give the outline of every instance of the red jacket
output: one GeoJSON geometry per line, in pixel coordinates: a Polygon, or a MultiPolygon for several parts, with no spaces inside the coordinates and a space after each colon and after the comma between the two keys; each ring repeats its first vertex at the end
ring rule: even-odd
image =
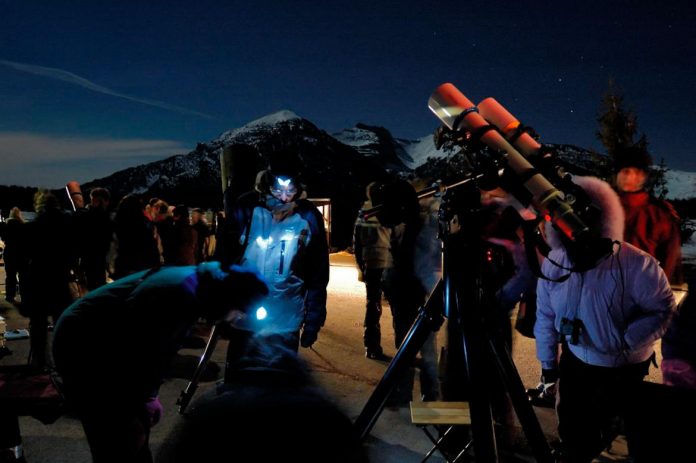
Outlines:
{"type": "Polygon", "coordinates": [[[679,216],[669,203],[652,197],[645,191],[626,193],[619,194],[626,214],[625,241],[652,255],[659,261],[671,284],[679,284],[683,282],[681,259],[681,244],[679,222],[679,216]]]}

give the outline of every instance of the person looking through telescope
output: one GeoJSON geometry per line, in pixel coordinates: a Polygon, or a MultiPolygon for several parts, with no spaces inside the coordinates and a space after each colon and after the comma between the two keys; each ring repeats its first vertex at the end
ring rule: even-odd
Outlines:
{"type": "MultiPolygon", "coordinates": [[[[557,386],[558,433],[561,440],[561,462],[591,462],[613,439],[611,425],[614,417],[624,415],[654,356],[654,344],[665,332],[676,306],[667,277],[655,258],[622,240],[624,223],[623,210],[618,197],[608,184],[596,178],[575,176],[572,181],[581,187],[601,212],[594,222],[587,219],[587,226],[601,237],[613,240],[613,251],[590,268],[580,272],[569,271],[575,264],[569,254],[567,241],[561,241],[559,232],[547,221],[546,232],[552,251],[542,265],[542,274],[548,279],[539,279],[537,287],[537,319],[534,330],[537,354],[542,368],[542,382],[551,387],[557,386]]],[[[627,424],[627,435],[630,451],[631,431],[627,424]]]]}

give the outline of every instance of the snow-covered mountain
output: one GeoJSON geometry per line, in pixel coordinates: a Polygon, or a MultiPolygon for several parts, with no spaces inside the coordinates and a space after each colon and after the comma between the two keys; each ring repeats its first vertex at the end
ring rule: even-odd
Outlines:
{"type": "MultiPolygon", "coordinates": [[[[303,180],[311,197],[331,198],[333,211],[332,238],[338,247],[350,245],[353,221],[364,196],[364,188],[370,181],[385,180],[394,175],[408,175],[431,159],[444,159],[448,154],[435,148],[432,134],[413,140],[395,139],[386,128],[361,124],[331,135],[289,110],[282,110],[225,132],[213,140],[199,144],[190,152],[147,164],[123,170],[83,185],[87,191],[94,186],[103,186],[110,189],[114,197],[119,198],[128,193],[138,193],[147,198],[160,197],[173,204],[180,204],[218,209],[222,207],[221,156],[226,147],[241,152],[246,164],[244,174],[232,184],[239,186],[246,179],[243,189],[249,189],[256,172],[266,166],[268,155],[282,147],[289,147],[298,153],[304,166],[303,180]]],[[[560,158],[583,171],[592,172],[607,168],[607,157],[570,145],[555,145],[560,158]]],[[[667,171],[669,198],[681,198],[696,197],[696,173],[667,171]]],[[[239,170],[241,163],[237,163],[234,170],[239,170]]]]}
{"type": "Polygon", "coordinates": [[[358,123],[355,127],[333,134],[335,138],[345,144],[353,147],[362,155],[376,159],[388,169],[396,171],[403,171],[412,170],[420,166],[430,157],[444,157],[446,153],[435,148],[432,135],[413,140],[409,140],[394,138],[387,129],[358,123]]]}
{"type": "Polygon", "coordinates": [[[696,172],[690,172],[675,170],[668,170],[665,175],[667,182],[667,186],[668,192],[666,196],[667,199],[683,199],[696,198],[696,172]]]}
{"type": "Polygon", "coordinates": [[[398,159],[388,161],[363,155],[354,148],[339,141],[307,120],[290,111],[284,110],[253,121],[241,127],[224,132],[219,137],[206,143],[200,143],[190,153],[123,170],[84,185],[85,191],[96,185],[109,188],[115,198],[128,193],[139,193],[147,198],[160,197],[172,204],[182,204],[217,209],[222,208],[222,192],[220,160],[224,150],[228,148],[253,159],[238,159],[234,162],[244,163],[251,172],[243,176],[248,182],[245,189],[251,188],[257,171],[266,167],[269,154],[285,146],[298,153],[304,167],[302,181],[306,184],[310,196],[316,198],[332,198],[332,240],[338,246],[348,247],[352,238],[352,225],[363,199],[365,185],[374,180],[386,180],[389,176],[389,169],[406,170],[406,166],[400,166],[398,159]]]}

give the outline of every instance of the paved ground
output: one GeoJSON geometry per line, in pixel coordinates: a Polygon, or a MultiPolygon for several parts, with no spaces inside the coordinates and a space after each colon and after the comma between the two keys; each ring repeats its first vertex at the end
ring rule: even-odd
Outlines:
{"type": "MultiPolygon", "coordinates": [[[[317,381],[345,412],[353,419],[357,417],[387,367],[386,363],[369,360],[364,357],[362,342],[362,326],[364,299],[364,285],[358,281],[351,254],[339,253],[331,256],[332,262],[327,321],[313,350],[302,349],[300,354],[307,363],[317,381]]],[[[52,425],[45,425],[30,417],[21,417],[21,426],[28,463],[86,463],[90,461],[89,452],[79,422],[70,416],[63,416],[52,425]]],[[[409,409],[405,408],[387,408],[380,415],[370,435],[365,441],[371,461],[382,463],[400,463],[419,462],[431,444],[420,429],[410,423],[409,409]]],[[[202,349],[186,349],[181,351],[172,375],[162,386],[160,396],[165,409],[163,420],[152,432],[151,446],[155,454],[173,425],[180,419],[175,406],[176,400],[191,374],[202,349]]],[[[531,387],[537,384],[539,368],[534,356],[534,341],[517,335],[513,347],[515,363],[526,386],[531,387]]],[[[6,343],[14,353],[0,360],[1,365],[24,363],[28,353],[28,340],[17,340],[6,343]]],[[[10,329],[26,327],[27,320],[21,317],[14,308],[4,303],[4,293],[0,307],[10,329]]],[[[551,409],[536,409],[540,422],[549,439],[554,439],[555,417],[551,409]]],[[[383,318],[383,346],[387,354],[394,355],[390,313],[386,309],[383,318]]],[[[606,453],[599,461],[625,461],[625,444],[619,439],[613,447],[614,454],[606,453]]],[[[501,461],[534,461],[523,446],[515,457],[501,457],[501,461]]],[[[221,341],[211,360],[223,367],[226,342],[221,341]]],[[[116,320],[112,322],[123,325],[125,343],[128,330],[137,320],[116,320]]],[[[660,381],[659,372],[653,368],[651,380],[660,381]]],[[[0,271],[0,289],[4,290],[4,272],[0,271]]],[[[211,387],[214,382],[202,383],[201,388],[211,387]]],[[[444,461],[436,455],[431,461],[444,461]]],[[[441,342],[444,330],[438,333],[441,342]]]]}

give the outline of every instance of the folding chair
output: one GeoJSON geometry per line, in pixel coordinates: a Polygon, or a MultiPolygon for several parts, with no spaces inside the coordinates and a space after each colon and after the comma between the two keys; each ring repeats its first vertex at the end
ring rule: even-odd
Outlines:
{"type": "Polygon", "coordinates": [[[448,463],[454,463],[460,460],[472,445],[472,441],[467,442],[455,456],[450,455],[450,451],[443,448],[446,439],[457,426],[466,426],[471,425],[471,420],[468,402],[441,401],[417,402],[411,401],[410,406],[412,423],[421,428],[434,446],[426,453],[422,461],[423,463],[430,458],[437,449],[448,463]],[[437,438],[428,427],[432,426],[437,432],[437,438]]]}

